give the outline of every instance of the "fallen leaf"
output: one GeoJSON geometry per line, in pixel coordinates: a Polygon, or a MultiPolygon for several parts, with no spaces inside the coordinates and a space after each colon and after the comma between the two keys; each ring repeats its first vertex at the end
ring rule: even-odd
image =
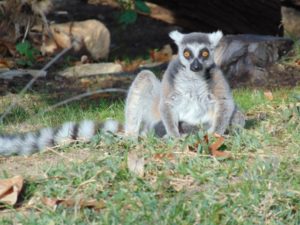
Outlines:
{"type": "Polygon", "coordinates": [[[55,209],[58,205],[61,205],[65,207],[74,207],[76,206],[80,208],[92,208],[97,210],[100,209],[105,208],[105,202],[102,200],[94,200],[96,199],[91,200],[87,200],[81,199],[78,201],[77,201],[73,199],[61,199],[49,198],[46,197],[42,198],[42,203],[49,207],[50,207],[55,209]]]}
{"type": "MultiPolygon", "coordinates": [[[[217,139],[214,143],[209,146],[209,149],[212,156],[216,157],[220,157],[227,158],[231,157],[231,155],[229,152],[223,151],[219,151],[219,149],[222,145],[224,142],[225,138],[222,136],[215,133],[214,135],[217,139]]],[[[188,150],[191,152],[197,152],[198,146],[202,144],[201,140],[198,140],[194,145],[190,146],[188,146],[188,150]]],[[[208,135],[204,135],[203,139],[205,144],[209,145],[209,139],[208,135]]]]}
{"type": "Polygon", "coordinates": [[[220,157],[227,158],[231,157],[231,154],[228,152],[224,151],[220,151],[218,150],[222,145],[224,143],[225,139],[224,137],[217,134],[215,134],[215,136],[217,139],[214,143],[209,146],[210,151],[212,156],[216,157],[220,157]]]}
{"type": "Polygon", "coordinates": [[[170,44],[166,45],[159,51],[155,50],[151,50],[150,52],[150,56],[153,62],[162,62],[160,63],[169,62],[171,60],[172,56],[172,50],[170,45],[168,45],[170,44]]]}
{"type": "Polygon", "coordinates": [[[124,61],[116,60],[115,63],[117,63],[121,65],[123,71],[126,72],[131,72],[137,70],[141,65],[142,63],[143,65],[144,61],[143,59],[138,59],[134,60],[130,62],[129,63],[124,61]]]}
{"type": "Polygon", "coordinates": [[[36,56],[35,60],[38,62],[44,62],[46,60],[44,56],[39,55],[37,56],[36,56]]]}
{"type": "Polygon", "coordinates": [[[273,95],[271,91],[265,91],[264,94],[265,98],[271,101],[273,100],[273,95]]]}
{"type": "Polygon", "coordinates": [[[186,177],[182,179],[180,178],[171,178],[170,183],[170,184],[174,189],[175,190],[178,192],[182,190],[184,190],[188,189],[194,185],[195,181],[192,177],[186,177]]]}
{"type": "Polygon", "coordinates": [[[87,89],[87,88],[91,87],[93,83],[92,82],[91,80],[84,78],[83,77],[80,81],[81,84],[83,88],[87,89]]]}
{"type": "Polygon", "coordinates": [[[175,154],[173,153],[156,153],[153,157],[154,160],[160,161],[165,160],[174,161],[175,159],[175,154]]]}
{"type": "Polygon", "coordinates": [[[0,202],[10,205],[14,205],[17,201],[19,195],[21,191],[23,186],[24,180],[21,176],[15,176],[15,177],[7,179],[1,179],[0,182],[0,202]]]}
{"type": "Polygon", "coordinates": [[[128,152],[127,163],[127,164],[129,171],[133,173],[139,177],[143,177],[144,175],[144,168],[145,162],[144,157],[140,158],[138,156],[135,152],[130,152],[129,154],[128,152]]]}
{"type": "Polygon", "coordinates": [[[132,205],[130,204],[126,204],[123,208],[126,210],[131,210],[132,209],[132,205]]]}
{"type": "Polygon", "coordinates": [[[13,41],[11,42],[1,39],[0,40],[0,55],[3,56],[10,55],[14,56],[16,55],[16,51],[15,44],[13,41]]]}
{"type": "Polygon", "coordinates": [[[198,152],[198,148],[200,144],[201,145],[203,142],[204,140],[204,143],[208,145],[209,144],[209,140],[208,135],[204,135],[203,140],[202,142],[202,140],[198,140],[192,145],[188,145],[188,149],[189,151],[198,152]]]}
{"type": "Polygon", "coordinates": [[[199,140],[198,140],[192,145],[188,145],[188,150],[190,151],[197,152],[199,144],[200,145],[201,145],[201,141],[199,140]]]}
{"type": "Polygon", "coordinates": [[[42,198],[42,203],[49,207],[55,207],[59,204],[61,200],[49,198],[45,197],[46,198],[42,198]]]}
{"type": "Polygon", "coordinates": [[[0,68],[6,68],[10,69],[10,68],[14,67],[14,62],[11,61],[3,58],[0,58],[0,68]]]}
{"type": "Polygon", "coordinates": [[[207,145],[209,142],[209,140],[208,135],[204,135],[204,140],[207,145]]]}

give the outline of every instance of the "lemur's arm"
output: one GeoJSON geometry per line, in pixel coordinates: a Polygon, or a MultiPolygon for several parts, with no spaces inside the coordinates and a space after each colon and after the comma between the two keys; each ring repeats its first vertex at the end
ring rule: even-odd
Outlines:
{"type": "Polygon", "coordinates": [[[215,119],[214,124],[214,132],[220,135],[223,135],[228,127],[229,127],[230,121],[231,120],[235,105],[234,105],[233,101],[224,99],[225,100],[219,100],[215,119]]]}
{"type": "Polygon", "coordinates": [[[213,132],[217,133],[218,134],[223,135],[228,127],[234,111],[235,109],[235,105],[230,88],[221,70],[217,68],[215,68],[212,72],[212,78],[211,87],[212,93],[216,99],[217,107],[216,106],[215,117],[213,123],[213,132]]]}
{"type": "Polygon", "coordinates": [[[160,107],[160,111],[162,120],[167,132],[167,135],[171,137],[178,137],[180,136],[179,129],[179,125],[178,116],[174,109],[173,104],[173,99],[168,98],[164,98],[161,100],[160,107]]]}
{"type": "Polygon", "coordinates": [[[167,70],[164,75],[162,82],[161,96],[160,101],[160,105],[159,105],[161,117],[163,123],[166,129],[167,135],[171,137],[178,137],[180,136],[179,127],[179,121],[178,114],[175,110],[177,96],[174,89],[173,83],[172,83],[174,78],[171,73],[167,70]]]}

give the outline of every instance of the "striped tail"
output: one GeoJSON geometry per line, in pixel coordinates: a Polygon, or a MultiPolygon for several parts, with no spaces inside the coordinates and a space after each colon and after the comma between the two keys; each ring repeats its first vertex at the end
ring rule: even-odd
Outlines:
{"type": "Polygon", "coordinates": [[[67,122],[60,126],[56,128],[44,128],[38,131],[34,132],[30,132],[22,134],[8,135],[0,135],[0,155],[29,155],[43,150],[48,147],[59,145],[71,140],[79,140],[88,141],[98,133],[99,131],[116,133],[122,130],[122,125],[118,122],[114,120],[108,120],[102,123],[97,123],[89,120],[85,120],[78,123],[72,122],[67,122]]]}

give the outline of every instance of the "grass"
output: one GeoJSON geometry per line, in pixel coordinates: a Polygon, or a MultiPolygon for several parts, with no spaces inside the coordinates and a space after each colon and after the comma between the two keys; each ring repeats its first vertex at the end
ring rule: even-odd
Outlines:
{"type": "MultiPolygon", "coordinates": [[[[32,164],[42,161],[42,166],[37,175],[33,176],[29,166],[23,168],[26,181],[25,191],[22,195],[23,200],[16,209],[5,209],[14,216],[1,216],[0,224],[203,224],[300,224],[300,118],[299,101],[294,96],[299,94],[300,88],[291,90],[281,89],[273,91],[274,100],[268,100],[260,90],[236,90],[234,94],[239,106],[248,116],[247,127],[239,133],[232,135],[225,140],[225,148],[233,154],[233,159],[222,160],[212,158],[207,155],[207,147],[204,143],[199,152],[191,152],[186,150],[188,143],[193,143],[199,138],[195,135],[182,140],[161,140],[150,136],[138,142],[109,135],[99,135],[90,143],[77,143],[60,147],[53,152],[45,152],[29,157],[10,157],[18,164],[27,160],[32,164]],[[59,205],[54,209],[41,202],[44,197],[64,199],[72,199],[77,202],[81,199],[101,201],[103,205],[100,209],[86,208],[76,204],[70,207],[59,205]],[[144,176],[140,177],[129,171],[127,161],[130,152],[134,152],[141,158],[145,158],[144,176]],[[55,157],[58,163],[43,163],[46,158],[55,157]],[[168,158],[166,153],[174,153],[174,158],[168,158]]],[[[1,131],[13,132],[21,129],[28,130],[44,126],[53,126],[67,120],[100,119],[111,117],[123,120],[122,110],[124,105],[122,101],[112,102],[105,101],[88,103],[76,102],[43,115],[40,109],[48,106],[45,98],[32,94],[27,94],[29,105],[25,101],[6,119],[5,124],[0,127],[1,131]],[[29,99],[35,99],[35,105],[29,99]]],[[[7,169],[0,173],[0,177],[15,176],[14,170],[7,169]]],[[[1,109],[9,102],[2,101],[1,109]]]]}
{"type": "Polygon", "coordinates": [[[292,51],[281,59],[282,62],[286,64],[294,65],[298,62],[299,64],[300,56],[300,43],[297,38],[297,37],[292,36],[288,34],[285,35],[285,36],[292,39],[294,42],[292,51]]]}
{"type": "MultiPolygon", "coordinates": [[[[46,112],[46,108],[54,104],[52,99],[49,103],[44,95],[39,96],[35,94],[26,94],[23,101],[15,107],[9,115],[4,118],[4,123],[0,127],[0,131],[6,129],[6,131],[13,132],[20,131],[20,127],[23,123],[29,128],[24,131],[31,130],[35,127],[56,126],[66,121],[79,121],[83,119],[102,120],[110,117],[121,121],[123,118],[122,112],[124,105],[120,100],[111,101],[103,99],[98,101],[94,100],[79,102],[74,102],[64,107],[46,112]]],[[[4,109],[13,101],[14,96],[9,96],[0,103],[0,108],[4,109]]]]}

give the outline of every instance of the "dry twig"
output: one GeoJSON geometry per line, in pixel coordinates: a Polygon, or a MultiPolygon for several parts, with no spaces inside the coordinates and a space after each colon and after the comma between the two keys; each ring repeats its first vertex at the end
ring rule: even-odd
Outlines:
{"type": "Polygon", "coordinates": [[[88,97],[96,94],[107,93],[118,92],[127,93],[127,91],[126,89],[116,88],[109,88],[107,89],[102,89],[94,91],[89,91],[79,95],[71,97],[71,98],[65,100],[53,105],[49,107],[40,114],[42,114],[51,111],[56,108],[63,105],[67,104],[73,101],[79,100],[85,97],[88,97]]]}
{"type": "Polygon", "coordinates": [[[39,71],[37,75],[32,78],[20,92],[16,98],[13,101],[7,108],[1,116],[0,119],[0,123],[3,123],[3,119],[8,115],[15,106],[18,101],[34,83],[37,79],[44,76],[47,69],[48,69],[62,56],[71,49],[72,49],[73,45],[71,47],[63,49],[60,53],[59,53],[49,62],[39,71]]]}

